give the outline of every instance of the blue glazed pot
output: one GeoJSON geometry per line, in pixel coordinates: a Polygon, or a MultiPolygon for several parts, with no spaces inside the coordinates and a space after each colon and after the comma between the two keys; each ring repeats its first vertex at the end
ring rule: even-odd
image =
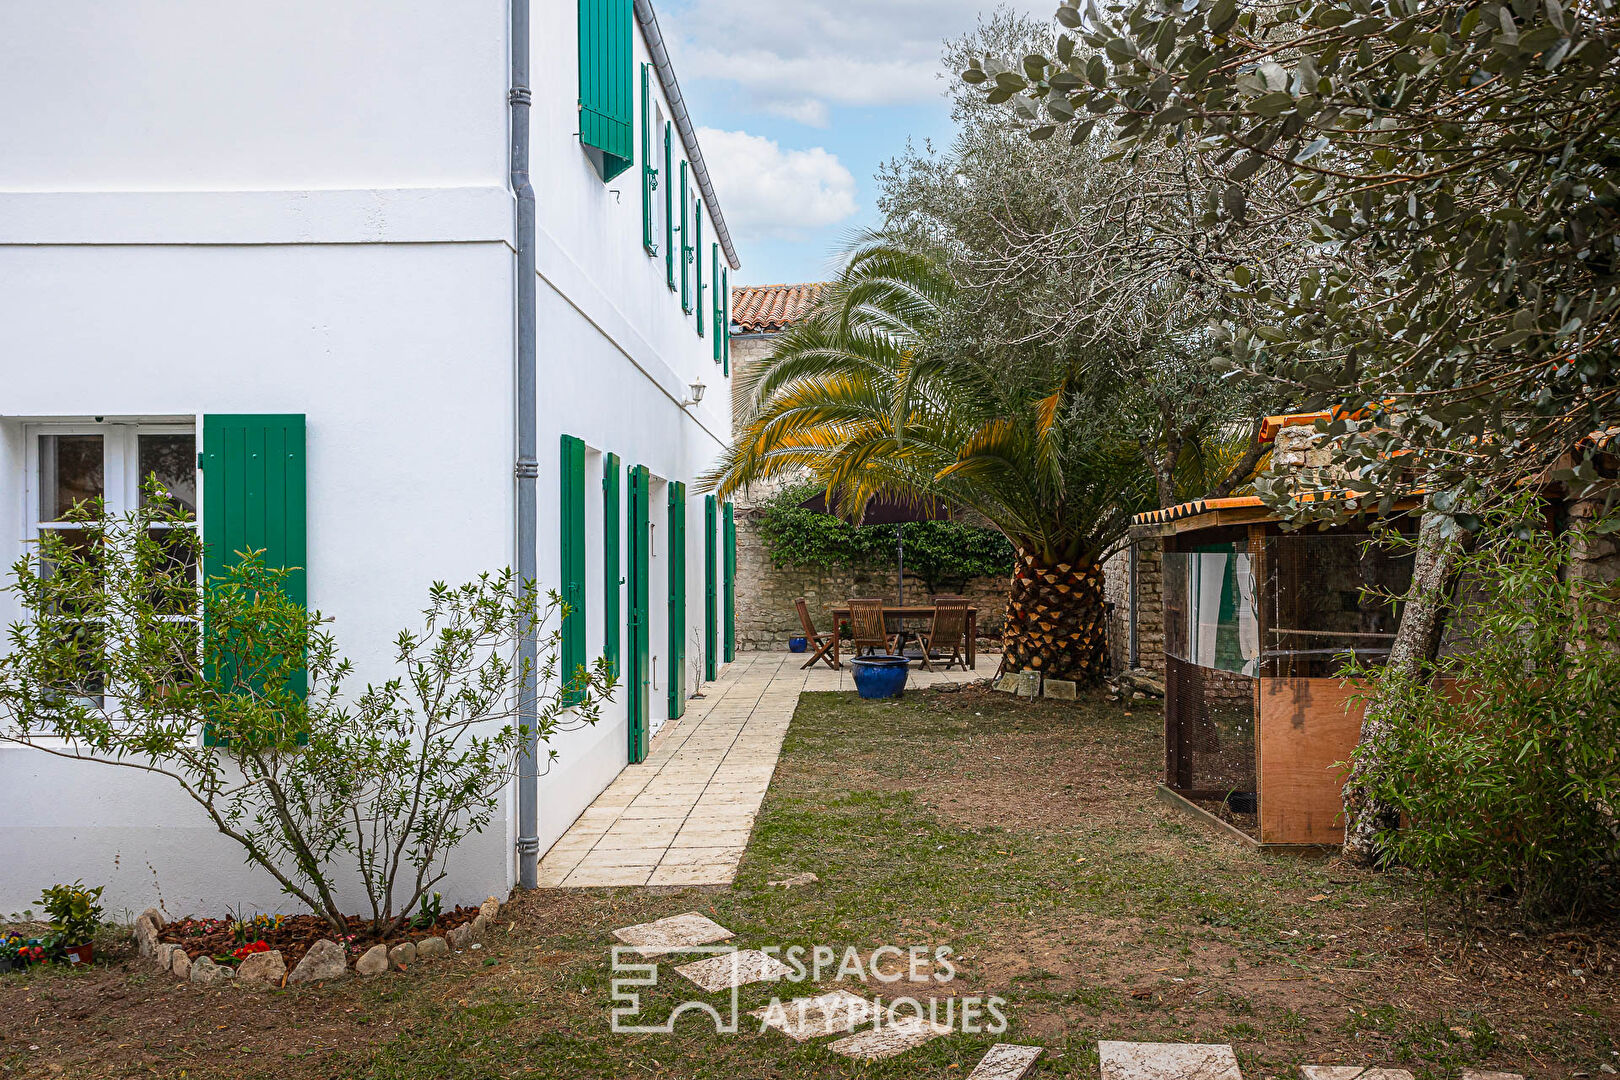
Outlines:
{"type": "Polygon", "coordinates": [[[807,639],[804,637],[794,637],[789,640],[788,646],[791,653],[804,653],[807,649],[807,639]]]}
{"type": "Polygon", "coordinates": [[[906,657],[881,655],[851,659],[852,672],[858,695],[864,699],[880,699],[895,698],[902,695],[907,679],[909,662],[906,657]]]}

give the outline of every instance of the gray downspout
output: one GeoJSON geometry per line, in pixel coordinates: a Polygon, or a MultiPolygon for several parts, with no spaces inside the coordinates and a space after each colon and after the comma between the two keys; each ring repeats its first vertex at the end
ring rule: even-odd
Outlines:
{"type": "MultiPolygon", "coordinates": [[[[521,587],[538,583],[537,524],[537,455],[536,238],[536,201],[529,174],[530,144],[530,10],[528,0],[510,0],[509,172],[516,203],[515,227],[516,385],[516,568],[521,587]]],[[[517,817],[520,888],[533,889],[537,887],[539,851],[538,824],[538,744],[536,690],[537,634],[532,626],[519,641],[518,723],[526,732],[518,764],[517,817]]]]}

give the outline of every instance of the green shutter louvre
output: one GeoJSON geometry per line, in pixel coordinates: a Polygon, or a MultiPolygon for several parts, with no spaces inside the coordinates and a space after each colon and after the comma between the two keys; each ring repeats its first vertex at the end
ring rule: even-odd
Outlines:
{"type": "Polygon", "coordinates": [[[705,495],[705,535],[704,539],[705,559],[705,680],[712,681],[717,677],[718,659],[717,654],[718,632],[717,553],[717,539],[718,515],[716,499],[713,495],[705,495]]]}
{"type": "Polygon", "coordinates": [[[642,192],[643,246],[649,255],[657,255],[656,239],[653,234],[655,197],[658,184],[658,174],[654,163],[652,121],[652,102],[650,64],[641,64],[640,134],[642,163],[642,192]]]}
{"type": "Polygon", "coordinates": [[[686,704],[685,681],[686,605],[686,497],[685,484],[671,481],[668,485],[668,534],[667,553],[669,565],[668,626],[669,675],[668,680],[668,719],[675,719],[684,714],[686,704]]]}
{"type": "MultiPolygon", "coordinates": [[[[218,579],[247,551],[260,551],[265,565],[291,569],[283,582],[287,596],[301,605],[307,605],[307,520],[305,416],[298,414],[267,415],[213,414],[203,418],[203,505],[202,532],[205,582],[218,579]]],[[[301,671],[292,679],[292,690],[307,695],[307,673],[301,671]]],[[[211,732],[205,731],[205,742],[216,744],[211,732]]]]}
{"type": "Polygon", "coordinates": [[[620,552],[621,548],[620,521],[620,460],[616,454],[604,454],[603,497],[603,580],[604,590],[603,619],[604,635],[603,642],[604,654],[611,667],[612,674],[617,677],[620,671],[620,637],[621,593],[620,552]]]}
{"type": "Polygon", "coordinates": [[[727,502],[724,507],[724,598],[725,614],[724,659],[728,664],[735,660],[736,568],[736,529],[733,503],[727,502]]]}
{"type": "Polygon", "coordinates": [[[665,216],[665,253],[667,284],[670,291],[675,291],[676,287],[675,263],[676,257],[675,240],[673,146],[673,132],[672,125],[666,121],[664,136],[664,163],[661,183],[664,190],[665,216]]]}
{"type": "Polygon", "coordinates": [[[688,225],[689,196],[688,177],[688,163],[682,160],[680,170],[680,215],[681,247],[680,260],[681,294],[683,311],[690,314],[692,310],[690,290],[690,266],[693,256],[688,225]]]}
{"type": "Polygon", "coordinates": [[[633,165],[633,0],[579,0],[579,136],[589,158],[604,183],[613,179],[633,165]]]}
{"type": "Polygon", "coordinates": [[[628,707],[628,761],[633,764],[644,761],[649,751],[650,623],[649,615],[650,553],[650,476],[646,465],[637,465],[629,471],[629,534],[627,539],[629,612],[627,661],[628,707]]]}
{"type": "Polygon", "coordinates": [[[580,668],[586,664],[585,553],[584,443],[577,438],[563,434],[561,438],[560,573],[561,595],[569,610],[562,620],[560,658],[558,677],[565,688],[564,702],[575,703],[584,696],[574,687],[580,668]]]}

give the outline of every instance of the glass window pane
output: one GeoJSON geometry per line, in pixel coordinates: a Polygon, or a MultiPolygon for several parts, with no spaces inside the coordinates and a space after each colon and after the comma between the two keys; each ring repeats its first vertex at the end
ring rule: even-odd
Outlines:
{"type": "Polygon", "coordinates": [[[148,564],[145,569],[152,583],[152,589],[149,599],[158,615],[168,617],[198,617],[200,600],[200,546],[195,530],[189,527],[162,527],[148,530],[151,547],[147,553],[148,564]]]}
{"type": "Polygon", "coordinates": [[[154,475],[172,501],[186,517],[194,517],[196,512],[197,458],[194,433],[175,434],[142,434],[138,436],[138,455],[141,490],[141,503],[145,504],[145,487],[154,475]]]}
{"type": "Polygon", "coordinates": [[[45,434],[39,438],[40,488],[39,520],[56,521],[66,519],[76,504],[104,497],[104,461],[103,438],[100,434],[77,435],[45,434]]]}

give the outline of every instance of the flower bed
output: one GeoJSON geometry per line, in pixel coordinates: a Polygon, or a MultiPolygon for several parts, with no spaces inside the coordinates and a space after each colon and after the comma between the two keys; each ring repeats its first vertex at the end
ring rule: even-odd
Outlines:
{"type": "Polygon", "coordinates": [[[231,979],[273,986],[340,978],[351,972],[368,975],[407,970],[418,962],[478,946],[485,932],[499,914],[500,902],[492,896],[479,907],[462,907],[441,914],[429,927],[409,922],[381,941],[370,933],[369,919],[350,915],[347,934],[337,935],[327,921],[315,916],[255,916],[252,920],[186,918],[170,922],[150,908],[135,921],[135,939],[139,954],[180,978],[204,985],[231,979]]]}

